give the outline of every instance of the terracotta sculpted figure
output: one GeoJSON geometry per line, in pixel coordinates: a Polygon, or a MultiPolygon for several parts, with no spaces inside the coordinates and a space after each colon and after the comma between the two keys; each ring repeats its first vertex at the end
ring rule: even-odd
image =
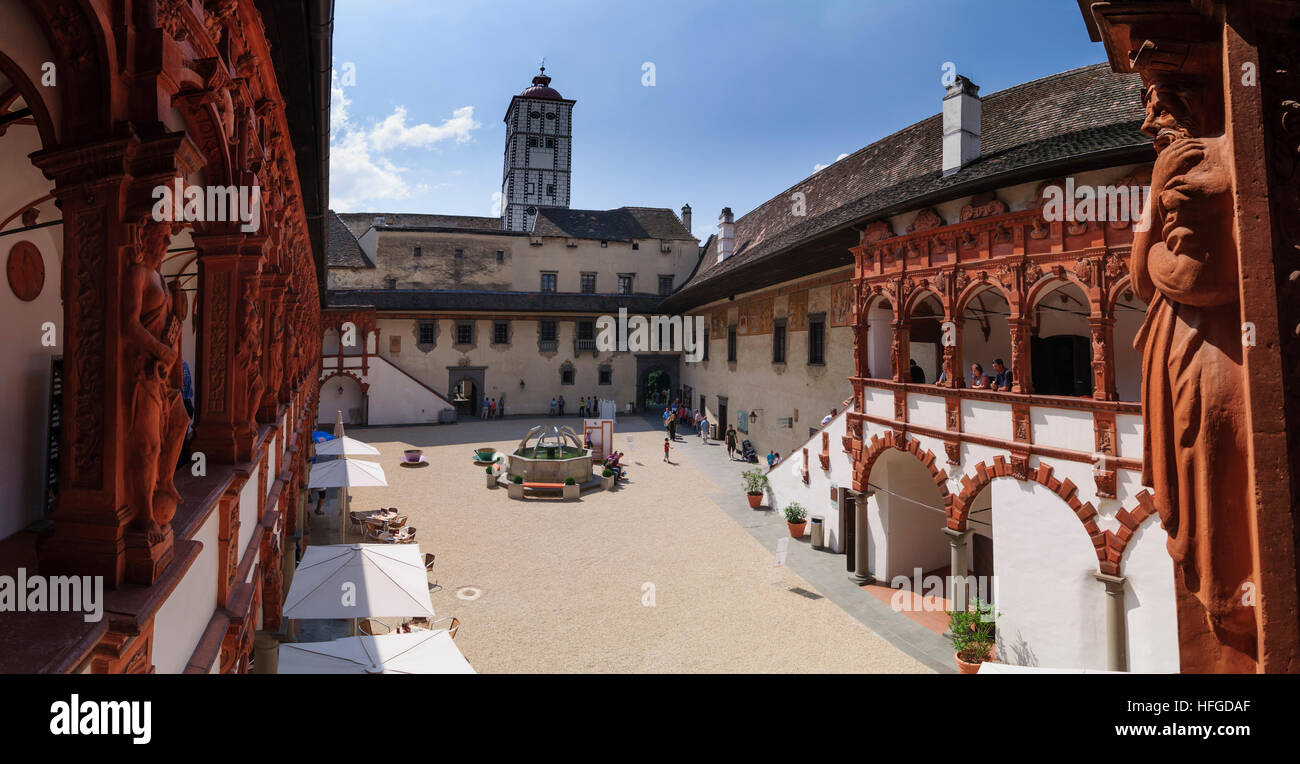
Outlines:
{"type": "Polygon", "coordinates": [[[1137,295],[1149,303],[1146,319],[1134,345],[1143,351],[1144,485],[1151,485],[1177,575],[1180,634],[1192,625],[1201,635],[1197,644],[1181,639],[1184,671],[1254,672],[1256,648],[1255,611],[1249,603],[1253,574],[1247,464],[1247,414],[1244,393],[1242,334],[1228,139],[1210,121],[1214,110],[1200,102],[1201,90],[1180,80],[1155,80],[1145,91],[1147,116],[1142,129],[1153,137],[1157,153],[1147,211],[1149,226],[1135,235],[1130,266],[1137,295]]]}
{"type": "Polygon", "coordinates": [[[257,277],[246,278],[243,309],[244,315],[244,332],[236,354],[239,367],[245,370],[247,375],[247,397],[244,403],[244,422],[242,427],[248,430],[257,430],[256,415],[265,386],[261,371],[262,362],[262,333],[263,323],[260,309],[257,303],[257,277]]]}
{"type": "Polygon", "coordinates": [[[126,270],[123,295],[123,352],[127,377],[129,403],[125,479],[131,528],[145,534],[151,545],[165,540],[165,530],[181,500],[172,480],[189,421],[180,390],[179,356],[184,305],[183,294],[168,288],[159,270],[169,237],[169,225],[152,222],[144,224],[133,251],[133,263],[126,270]]]}

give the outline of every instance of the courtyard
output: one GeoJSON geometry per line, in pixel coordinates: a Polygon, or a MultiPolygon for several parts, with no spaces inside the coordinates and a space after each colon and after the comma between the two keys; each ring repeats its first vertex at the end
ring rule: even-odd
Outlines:
{"type": "MultiPolygon", "coordinates": [[[[613,491],[590,490],[577,501],[540,497],[512,501],[504,489],[486,489],[483,467],[473,464],[473,449],[488,446],[510,452],[533,424],[565,424],[580,431],[580,419],[538,416],[432,426],[348,428],[347,435],[377,447],[390,486],[351,489],[353,511],[396,506],[417,530],[421,551],[436,553],[434,607],[439,617],[453,615],[462,622],[456,644],[480,673],[767,672],[931,672],[945,656],[934,634],[934,653],[914,656],[894,645],[890,629],[910,625],[897,614],[870,610],[874,617],[893,619],[871,629],[820,589],[853,587],[842,574],[824,575],[820,587],[796,572],[795,560],[826,558],[813,572],[843,570],[842,558],[809,549],[808,540],[791,541],[787,566],[774,566],[775,539],[786,530],[775,512],[727,511],[728,498],[745,506],[738,475],[746,465],[728,462],[723,445],[703,445],[691,434],[674,445],[670,463],[663,462],[663,434],[647,419],[623,416],[615,428],[615,448],[624,452],[630,478],[613,491]],[[405,448],[422,448],[429,464],[409,468],[399,463],[405,448]]],[[[312,515],[312,544],[337,541],[328,501],[323,515],[312,515]]],[[[302,640],[342,636],[342,624],[302,622],[302,640]]],[[[860,597],[853,607],[873,608],[876,598],[860,597]]]]}

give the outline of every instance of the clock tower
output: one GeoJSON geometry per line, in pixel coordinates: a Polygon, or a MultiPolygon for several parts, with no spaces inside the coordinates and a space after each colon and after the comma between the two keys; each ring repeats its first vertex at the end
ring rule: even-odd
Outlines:
{"type": "Polygon", "coordinates": [[[501,197],[502,201],[502,229],[514,231],[531,231],[538,209],[544,207],[568,208],[570,203],[571,145],[571,114],[575,101],[565,99],[550,86],[551,79],[543,66],[530,87],[512,98],[504,120],[506,124],[506,139],[501,197]]]}

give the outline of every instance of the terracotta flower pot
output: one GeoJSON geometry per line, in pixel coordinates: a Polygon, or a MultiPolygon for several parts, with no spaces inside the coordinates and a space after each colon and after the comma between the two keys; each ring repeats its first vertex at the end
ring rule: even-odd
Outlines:
{"type": "Polygon", "coordinates": [[[807,523],[806,521],[798,523],[793,523],[787,522],[790,533],[792,537],[797,539],[803,537],[806,529],[807,523]]]}
{"type": "Polygon", "coordinates": [[[955,654],[955,661],[961,674],[974,674],[978,673],[980,665],[985,662],[990,662],[994,660],[995,648],[991,646],[985,660],[976,662],[968,662],[964,660],[958,655],[955,654]]]}
{"type": "Polygon", "coordinates": [[[761,493],[747,493],[747,498],[752,509],[759,509],[765,494],[761,493]]]}

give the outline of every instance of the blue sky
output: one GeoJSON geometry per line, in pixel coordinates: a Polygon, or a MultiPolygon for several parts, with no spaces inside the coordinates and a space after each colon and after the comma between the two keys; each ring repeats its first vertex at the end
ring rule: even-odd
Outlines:
{"type": "Polygon", "coordinates": [[[940,110],[942,68],[947,61],[980,86],[983,95],[1032,79],[1104,60],[1103,47],[1090,42],[1076,3],[1069,0],[560,0],[337,0],[334,38],[335,74],[331,138],[331,205],[335,210],[490,215],[500,187],[505,130],[502,120],[511,97],[528,86],[543,55],[554,88],[575,101],[572,207],[594,209],[634,206],[679,208],[689,201],[694,211],[693,233],[703,241],[713,230],[721,207],[731,206],[738,217],[832,161],[940,110]],[[643,86],[645,62],[654,64],[654,86],[643,86]]]}

